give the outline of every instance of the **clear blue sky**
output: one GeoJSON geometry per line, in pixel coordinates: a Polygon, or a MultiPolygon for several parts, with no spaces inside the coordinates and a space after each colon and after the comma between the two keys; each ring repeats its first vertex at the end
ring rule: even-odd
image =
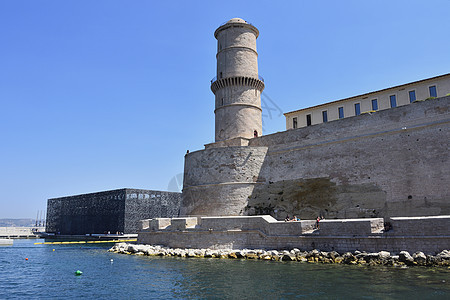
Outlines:
{"type": "Polygon", "coordinates": [[[264,113],[264,134],[285,130],[285,120],[280,111],[285,112],[450,72],[450,1],[207,1],[38,1],[2,0],[0,8],[0,218],[34,218],[38,210],[45,210],[48,198],[128,187],[135,188],[166,190],[172,178],[183,171],[185,150],[198,150],[214,139],[214,97],[210,89],[210,80],[215,74],[216,41],[212,33],[222,23],[234,17],[241,17],[260,29],[258,44],[260,74],[265,78],[266,109],[264,113]]]}

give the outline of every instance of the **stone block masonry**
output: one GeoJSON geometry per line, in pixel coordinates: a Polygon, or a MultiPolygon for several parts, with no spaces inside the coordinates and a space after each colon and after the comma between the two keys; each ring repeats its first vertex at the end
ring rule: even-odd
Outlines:
{"type": "Polygon", "coordinates": [[[139,220],[161,217],[174,217],[178,216],[181,198],[181,193],[134,189],[120,189],[108,191],[57,198],[48,199],[47,210],[47,221],[46,232],[51,233],[58,233],[64,235],[94,234],[112,232],[110,233],[122,232],[126,234],[138,232],[139,220]]]}
{"type": "Polygon", "coordinates": [[[383,218],[341,219],[320,221],[320,229],[315,228],[312,220],[286,222],[275,220],[272,216],[264,216],[218,217],[208,217],[188,218],[182,223],[178,217],[173,225],[170,219],[163,219],[163,223],[158,219],[141,221],[141,230],[138,236],[138,244],[161,245],[173,248],[223,249],[292,249],[296,248],[306,251],[316,249],[342,252],[359,250],[372,252],[387,251],[398,253],[402,251],[408,251],[412,253],[419,251],[432,254],[445,250],[450,246],[450,216],[403,218],[390,218],[391,227],[388,231],[384,230],[383,218]],[[439,228],[438,232],[434,232],[433,228],[439,228]]]}
{"type": "Polygon", "coordinates": [[[448,186],[450,179],[449,157],[450,139],[450,95],[377,112],[254,138],[248,140],[248,146],[227,146],[222,143],[208,144],[207,149],[189,153],[185,158],[185,173],[181,214],[186,216],[255,215],[269,214],[278,219],[296,215],[303,219],[312,219],[322,214],[326,219],[375,218],[444,215],[450,214],[450,196],[448,186]]]}

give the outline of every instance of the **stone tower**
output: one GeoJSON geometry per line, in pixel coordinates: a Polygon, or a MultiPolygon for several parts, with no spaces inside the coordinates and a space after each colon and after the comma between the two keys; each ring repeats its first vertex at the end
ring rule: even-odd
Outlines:
{"type": "Polygon", "coordinates": [[[211,89],[215,96],[215,141],[217,142],[237,138],[252,138],[256,135],[262,135],[262,119],[261,100],[260,95],[264,88],[264,83],[261,77],[258,76],[258,66],[257,59],[256,42],[259,32],[257,28],[240,18],[233,18],[217,29],[214,34],[215,38],[218,40],[217,65],[217,76],[211,81],[211,89]]]}

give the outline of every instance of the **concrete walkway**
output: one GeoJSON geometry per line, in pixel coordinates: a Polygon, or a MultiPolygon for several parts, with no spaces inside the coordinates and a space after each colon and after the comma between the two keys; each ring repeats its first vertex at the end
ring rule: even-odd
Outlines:
{"type": "Polygon", "coordinates": [[[40,232],[44,232],[46,228],[42,227],[0,227],[0,238],[38,238],[40,237],[38,233],[40,232]]]}

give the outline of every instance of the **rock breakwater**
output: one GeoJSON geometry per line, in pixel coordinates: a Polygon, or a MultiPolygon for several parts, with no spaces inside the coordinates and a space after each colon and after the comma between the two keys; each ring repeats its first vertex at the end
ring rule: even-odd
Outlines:
{"type": "Polygon", "coordinates": [[[362,265],[412,266],[441,266],[450,267],[450,250],[444,250],[435,255],[427,255],[422,252],[416,252],[412,254],[406,251],[395,254],[385,251],[370,253],[362,251],[339,253],[335,251],[327,252],[318,250],[304,251],[295,248],[291,250],[272,250],[252,249],[232,250],[192,249],[170,248],[162,246],[145,245],[121,243],[117,243],[107,251],[122,254],[127,254],[153,256],[169,256],[189,258],[210,258],[247,259],[273,261],[293,261],[315,263],[362,265]]]}

